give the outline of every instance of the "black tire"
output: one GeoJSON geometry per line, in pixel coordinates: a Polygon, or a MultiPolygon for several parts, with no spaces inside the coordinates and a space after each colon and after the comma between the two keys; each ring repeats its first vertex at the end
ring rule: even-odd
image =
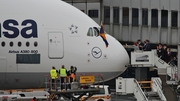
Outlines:
{"type": "Polygon", "coordinates": [[[103,99],[99,99],[96,101],[105,101],[103,99]]]}

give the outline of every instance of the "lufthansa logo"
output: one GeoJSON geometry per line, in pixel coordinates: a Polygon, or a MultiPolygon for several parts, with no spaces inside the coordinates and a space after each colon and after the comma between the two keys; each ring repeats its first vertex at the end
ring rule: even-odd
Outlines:
{"type": "Polygon", "coordinates": [[[93,47],[92,51],[91,52],[93,57],[97,59],[101,57],[102,56],[102,52],[100,48],[98,47],[93,47]]]}

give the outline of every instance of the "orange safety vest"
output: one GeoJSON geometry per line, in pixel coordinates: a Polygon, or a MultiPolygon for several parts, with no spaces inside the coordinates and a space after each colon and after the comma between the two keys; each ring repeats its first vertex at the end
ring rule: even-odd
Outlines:
{"type": "Polygon", "coordinates": [[[70,77],[73,78],[75,77],[74,73],[71,73],[70,77]]]}
{"type": "Polygon", "coordinates": [[[73,73],[71,73],[70,77],[73,78],[73,82],[75,79],[75,74],[73,73]]]}

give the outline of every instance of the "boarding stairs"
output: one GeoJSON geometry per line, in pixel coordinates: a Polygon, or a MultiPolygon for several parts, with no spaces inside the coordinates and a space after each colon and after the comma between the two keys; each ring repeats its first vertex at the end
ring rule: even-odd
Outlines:
{"type": "Polygon", "coordinates": [[[159,57],[158,58],[156,50],[148,51],[142,51],[138,50],[138,51],[131,52],[131,65],[135,66],[136,67],[155,67],[153,68],[158,70],[158,74],[161,75],[166,75],[166,83],[169,84],[176,84],[178,83],[177,79],[178,81],[177,72],[178,74],[177,70],[178,70],[177,66],[174,66],[169,64],[164,61],[159,57]]]}
{"type": "Polygon", "coordinates": [[[152,82],[151,87],[152,90],[150,91],[146,91],[144,90],[143,92],[141,85],[141,83],[137,83],[139,82],[135,79],[133,78],[124,78],[120,77],[116,79],[116,93],[119,95],[123,95],[134,94],[134,95],[137,100],[138,101],[167,101],[162,91],[162,83],[160,79],[161,78],[152,78],[151,81],[152,82]]]}
{"type": "Polygon", "coordinates": [[[162,88],[162,84],[161,79],[157,77],[153,77],[152,79],[151,77],[152,85],[152,90],[150,91],[146,91],[145,93],[149,101],[167,101],[163,93],[162,88]]]}
{"type": "Polygon", "coordinates": [[[157,92],[154,92],[150,91],[152,92],[147,92],[145,93],[147,98],[148,98],[149,101],[161,101],[161,100],[158,95],[157,92]]]}

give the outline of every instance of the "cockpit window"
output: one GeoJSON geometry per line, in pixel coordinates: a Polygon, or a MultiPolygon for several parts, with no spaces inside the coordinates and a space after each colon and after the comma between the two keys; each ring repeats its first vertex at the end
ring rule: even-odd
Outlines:
{"type": "Polygon", "coordinates": [[[87,35],[88,36],[97,36],[95,37],[99,36],[99,29],[96,27],[92,27],[94,28],[89,28],[87,35]]]}
{"type": "Polygon", "coordinates": [[[99,31],[97,27],[93,27],[94,29],[94,36],[99,36],[99,31]]]}
{"type": "Polygon", "coordinates": [[[93,29],[91,28],[89,28],[87,35],[88,36],[93,36],[93,29]]]}

